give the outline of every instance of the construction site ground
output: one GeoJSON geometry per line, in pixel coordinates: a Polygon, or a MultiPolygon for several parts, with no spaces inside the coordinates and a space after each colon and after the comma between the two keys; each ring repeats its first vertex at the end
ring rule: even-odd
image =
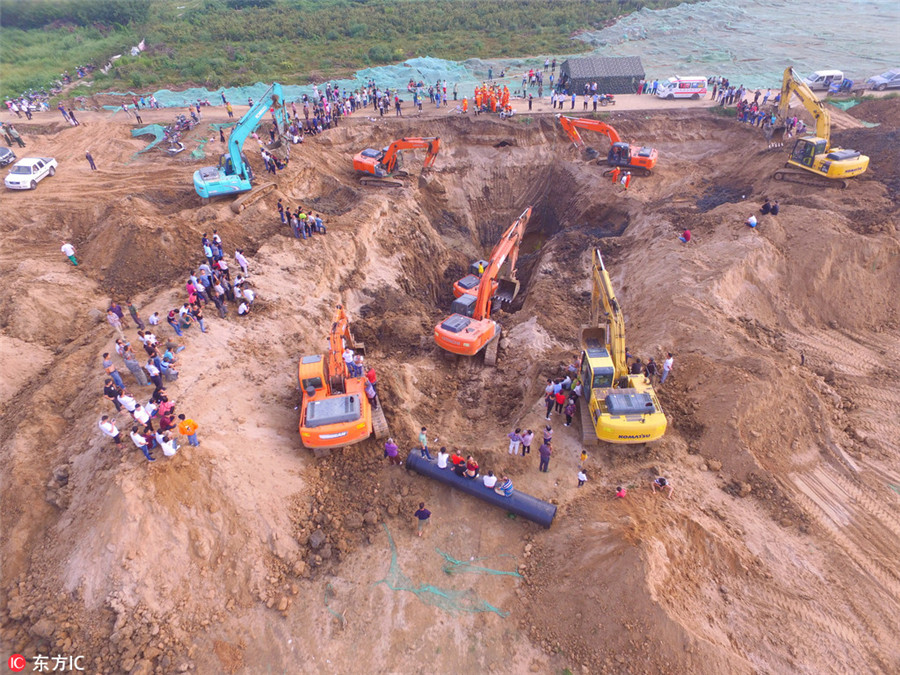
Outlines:
{"type": "MultiPolygon", "coordinates": [[[[599,177],[603,168],[574,149],[550,112],[511,120],[435,113],[412,119],[355,117],[295,148],[275,191],[236,216],[225,198],[201,206],[190,176],[225,148],[206,124],[225,120],[222,108],[209,109],[185,143],[211,136],[205,160],[140,151],[150,139],[132,138],[125,114],[83,113],[74,129],[50,113],[16,125],[29,145],[17,154],[57,157],[60,169],[33,192],[4,193],[2,227],[0,458],[2,462],[2,653],[83,655],[91,672],[104,673],[474,673],[884,673],[900,671],[900,328],[897,298],[900,293],[900,102],[885,98],[850,110],[875,128],[835,110],[836,143],[871,155],[870,170],[844,191],[778,183],[770,175],[785,162],[786,149],[768,150],[761,132],[692,103],[655,110],[611,110],[607,119],[627,141],[659,148],[659,166],[625,190],[599,177]],[[114,333],[104,319],[109,300],[132,298],[145,318],[181,303],[187,271],[201,262],[200,236],[217,228],[230,258],[237,245],[248,255],[258,302],[249,318],[208,316],[209,333],[188,332],[171,396],[200,426],[201,445],[150,465],[130,444],[120,452],[97,430],[97,419],[113,409],[102,396],[101,352],[112,351],[114,333]],[[509,474],[518,489],[560,505],[553,528],[545,530],[387,463],[374,439],[318,459],[299,444],[296,375],[299,356],[323,351],[334,305],[342,301],[377,373],[390,433],[407,453],[424,424],[436,443],[476,455],[483,468],[509,474]],[[599,246],[626,314],[628,346],[643,358],[675,353],[675,370],[658,394],[671,423],[656,445],[588,447],[588,483],[577,489],[581,429],[553,416],[555,452],[548,473],[538,473],[536,448],[527,458],[508,456],[506,434],[515,427],[543,428],[543,386],[571,362],[590,309],[589,256],[599,246]],[[452,285],[528,204],[534,208],[520,259],[521,294],[500,320],[504,330],[496,369],[476,358],[446,359],[433,344],[432,327],[449,311],[452,285]],[[440,136],[442,143],[434,172],[419,176],[421,153],[406,152],[407,188],[360,188],[351,155],[405,136],[440,136]],[[329,234],[294,240],[274,209],[277,199],[322,213],[329,234]],[[782,210],[751,230],[742,223],[769,196],[782,210]],[[412,514],[423,500],[435,515],[423,539],[416,536],[412,514]],[[672,500],[651,493],[647,484],[660,472],[675,486],[672,500]],[[78,248],[77,269],[59,252],[62,239],[78,248]],[[83,155],[89,148],[100,169],[91,173],[83,155]],[[617,484],[629,487],[627,499],[612,499],[617,484]],[[687,246],[677,238],[686,227],[694,234],[687,246]]],[[[245,149],[259,177],[264,171],[252,138],[245,149]]],[[[143,121],[169,121],[174,111],[147,112],[143,121]]],[[[607,139],[583,135],[605,157],[607,139]]]]}

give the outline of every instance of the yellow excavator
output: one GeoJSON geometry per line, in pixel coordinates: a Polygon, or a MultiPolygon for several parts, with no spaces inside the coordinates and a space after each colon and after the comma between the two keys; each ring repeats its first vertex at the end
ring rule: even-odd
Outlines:
{"type": "Polygon", "coordinates": [[[830,115],[827,108],[816,96],[806,83],[799,78],[790,66],[784,72],[778,115],[783,121],[789,113],[791,94],[795,95],[815,120],[816,134],[796,139],[784,169],[777,170],[773,176],[776,180],[815,185],[825,185],[842,189],[849,186],[848,179],[862,174],[868,169],[869,157],[854,150],[832,147],[830,139],[831,128],[830,115]],[[826,179],[824,183],[810,174],[826,179]],[[791,171],[792,166],[803,171],[791,171]]]}
{"type": "Polygon", "coordinates": [[[629,374],[626,361],[624,313],[616,297],[599,249],[593,251],[592,280],[591,325],[581,331],[582,352],[579,369],[584,394],[580,400],[583,444],[601,441],[616,444],[637,444],[655,441],[663,436],[667,427],[667,420],[650,381],[644,374],[629,374]]]}

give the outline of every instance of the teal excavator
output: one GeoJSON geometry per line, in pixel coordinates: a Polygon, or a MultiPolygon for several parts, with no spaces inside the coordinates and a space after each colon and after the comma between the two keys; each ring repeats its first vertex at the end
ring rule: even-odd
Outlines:
{"type": "MultiPolygon", "coordinates": [[[[244,143],[260,124],[266,114],[270,112],[278,131],[273,149],[283,144],[286,152],[288,147],[284,138],[288,117],[281,85],[275,82],[266,92],[248,111],[231,131],[228,140],[228,151],[221,156],[217,166],[205,167],[194,172],[193,179],[196,192],[206,203],[208,199],[215,196],[248,192],[252,189],[253,172],[242,151],[244,143]]],[[[232,205],[232,210],[238,213],[247,206],[275,188],[275,183],[269,183],[261,186],[255,191],[235,201],[232,205]]]]}

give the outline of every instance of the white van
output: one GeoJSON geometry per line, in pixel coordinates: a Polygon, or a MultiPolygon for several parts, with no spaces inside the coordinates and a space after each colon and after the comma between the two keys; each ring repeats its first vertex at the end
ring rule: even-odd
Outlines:
{"type": "Polygon", "coordinates": [[[839,70],[823,70],[816,71],[802,80],[813,90],[828,90],[833,82],[841,83],[844,78],[843,72],[839,70]]]}
{"type": "Polygon", "coordinates": [[[707,94],[707,79],[701,76],[691,77],[681,77],[677,76],[670,78],[664,82],[660,82],[657,92],[658,97],[667,99],[684,98],[699,99],[707,94]]]}

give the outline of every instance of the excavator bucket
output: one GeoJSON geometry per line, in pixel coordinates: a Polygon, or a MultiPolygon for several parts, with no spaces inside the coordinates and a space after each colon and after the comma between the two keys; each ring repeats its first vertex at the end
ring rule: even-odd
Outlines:
{"type": "Polygon", "coordinates": [[[508,280],[502,279],[498,281],[498,287],[494,297],[496,299],[502,304],[507,304],[512,302],[518,294],[520,287],[520,282],[517,280],[508,280]]]}
{"type": "Polygon", "coordinates": [[[605,349],[607,344],[606,339],[606,329],[603,327],[582,327],[581,338],[582,349],[593,348],[600,348],[605,349]]]}

